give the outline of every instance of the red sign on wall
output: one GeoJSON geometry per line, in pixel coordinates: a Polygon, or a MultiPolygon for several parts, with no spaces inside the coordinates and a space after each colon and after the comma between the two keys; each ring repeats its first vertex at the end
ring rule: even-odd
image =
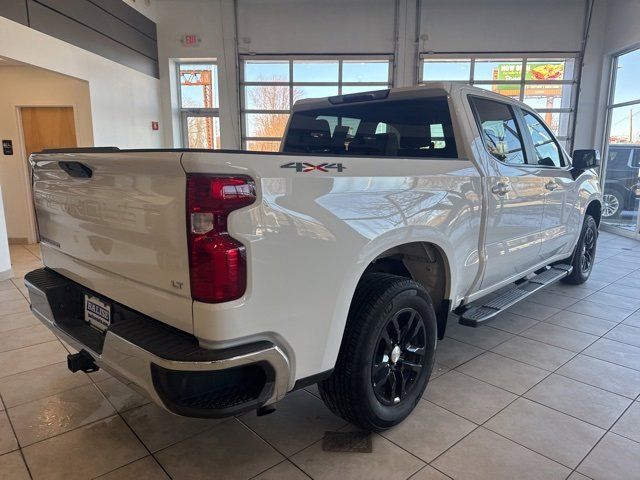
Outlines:
{"type": "Polygon", "coordinates": [[[201,39],[195,34],[186,34],[182,36],[181,41],[182,44],[187,47],[193,47],[198,46],[198,45],[201,41],[201,39]]]}

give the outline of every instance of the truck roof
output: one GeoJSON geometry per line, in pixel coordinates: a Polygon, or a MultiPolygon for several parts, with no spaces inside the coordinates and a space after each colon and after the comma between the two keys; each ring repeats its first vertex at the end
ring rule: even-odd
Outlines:
{"type": "Polygon", "coordinates": [[[311,110],[317,108],[325,108],[341,104],[371,101],[404,100],[445,95],[450,95],[457,91],[464,90],[473,94],[511,103],[527,109],[533,108],[512,98],[481,88],[459,82],[445,81],[434,81],[415,86],[384,89],[328,97],[303,99],[296,101],[293,107],[293,111],[300,110],[311,110]]]}

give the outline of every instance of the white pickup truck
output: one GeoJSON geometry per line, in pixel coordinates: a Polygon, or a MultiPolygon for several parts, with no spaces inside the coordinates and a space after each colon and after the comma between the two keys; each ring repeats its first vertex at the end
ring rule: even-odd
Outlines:
{"type": "Polygon", "coordinates": [[[597,174],[598,152],[584,149],[569,156],[537,114],[526,105],[481,89],[449,83],[435,83],[420,87],[371,92],[296,102],[280,152],[86,149],[44,152],[32,155],[34,199],[45,267],[25,276],[34,315],[80,352],[68,357],[69,369],[88,371],[101,368],[126,381],[172,413],[197,417],[227,416],[254,409],[265,415],[288,392],[317,382],[323,399],[332,411],[363,428],[380,432],[398,423],[409,415],[426,387],[433,366],[437,340],[443,337],[449,317],[473,328],[556,279],[576,284],[586,281],[592,269],[601,214],[601,190],[597,174]]]}

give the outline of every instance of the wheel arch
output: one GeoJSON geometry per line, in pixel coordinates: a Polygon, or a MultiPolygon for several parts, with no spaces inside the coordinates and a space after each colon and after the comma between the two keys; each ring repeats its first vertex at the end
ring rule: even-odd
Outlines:
{"type": "Polygon", "coordinates": [[[588,214],[592,216],[596,222],[596,224],[599,228],[601,222],[602,214],[602,204],[600,200],[594,199],[588,204],[585,210],[585,214],[588,214]]]}
{"type": "Polygon", "coordinates": [[[324,371],[334,367],[344,336],[348,314],[357,286],[364,275],[374,271],[391,273],[410,278],[423,285],[432,298],[438,322],[438,334],[441,339],[444,334],[447,317],[451,306],[450,297],[455,288],[455,278],[452,267],[454,263],[452,246],[448,245],[446,240],[441,242],[428,239],[409,242],[386,242],[378,244],[378,248],[369,248],[367,255],[362,254],[356,270],[347,273],[344,280],[342,291],[345,292],[343,299],[337,303],[329,330],[323,363],[324,371]],[[431,277],[420,272],[421,268],[425,270],[429,268],[431,277]],[[436,281],[436,274],[441,276],[439,282],[436,281]]]}
{"type": "Polygon", "coordinates": [[[388,249],[381,253],[369,263],[359,277],[358,282],[366,274],[372,272],[381,272],[390,273],[412,279],[424,287],[432,299],[438,319],[439,334],[444,332],[445,322],[441,322],[441,316],[445,321],[448,313],[448,300],[451,295],[452,273],[450,261],[444,249],[435,243],[427,241],[417,241],[398,245],[388,249]],[[446,313],[442,310],[446,307],[446,313]]]}

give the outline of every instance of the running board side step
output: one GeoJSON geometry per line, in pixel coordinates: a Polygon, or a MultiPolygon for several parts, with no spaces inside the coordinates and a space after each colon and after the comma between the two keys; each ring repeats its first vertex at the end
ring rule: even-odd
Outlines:
{"type": "Polygon", "coordinates": [[[573,267],[565,264],[556,264],[527,280],[519,284],[486,302],[480,305],[471,305],[462,312],[459,317],[459,323],[465,326],[476,327],[485,322],[493,318],[501,312],[543,288],[571,274],[573,267]]]}

